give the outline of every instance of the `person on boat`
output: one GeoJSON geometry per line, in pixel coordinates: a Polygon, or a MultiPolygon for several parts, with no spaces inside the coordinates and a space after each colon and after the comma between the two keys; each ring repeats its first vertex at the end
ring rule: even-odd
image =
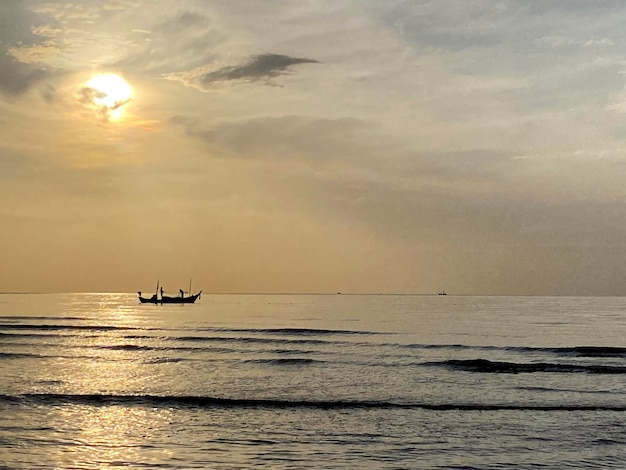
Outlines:
{"type": "Polygon", "coordinates": [[[157,299],[157,295],[156,293],[152,295],[151,300],[152,300],[156,301],[157,299]]]}
{"type": "Polygon", "coordinates": [[[185,297],[184,296],[184,292],[183,289],[179,289],[179,293],[181,298],[185,297]]]}
{"type": "MultiPolygon", "coordinates": [[[[160,290],[161,298],[163,298],[163,293],[164,291],[162,286],[161,285],[160,290]]],[[[156,298],[156,293],[155,296],[156,298]]]]}

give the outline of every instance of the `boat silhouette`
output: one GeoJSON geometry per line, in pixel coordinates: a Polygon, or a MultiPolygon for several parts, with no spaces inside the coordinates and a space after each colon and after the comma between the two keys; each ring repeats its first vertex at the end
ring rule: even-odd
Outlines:
{"type": "MultiPolygon", "coordinates": [[[[164,290],[162,286],[160,288],[160,298],[159,295],[159,281],[157,281],[157,285],[155,293],[150,297],[143,297],[141,291],[138,291],[138,296],[140,303],[164,304],[162,303],[171,304],[177,304],[194,303],[201,296],[202,290],[201,290],[196,294],[185,296],[182,289],[179,290],[180,296],[169,296],[164,294],[164,290]]],[[[190,279],[189,292],[191,294],[191,281],[190,279]]]]}
{"type": "Polygon", "coordinates": [[[143,297],[141,291],[138,292],[139,298],[140,303],[164,304],[162,303],[171,304],[169,303],[175,304],[194,303],[201,295],[202,290],[195,294],[187,296],[171,296],[161,295],[160,297],[155,294],[150,297],[143,297]]]}

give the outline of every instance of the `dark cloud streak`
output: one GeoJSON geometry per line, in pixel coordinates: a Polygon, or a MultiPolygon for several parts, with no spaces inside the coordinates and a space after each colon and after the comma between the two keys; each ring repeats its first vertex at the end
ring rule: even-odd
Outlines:
{"type": "Polygon", "coordinates": [[[278,54],[263,54],[261,55],[253,56],[248,62],[242,65],[224,67],[212,72],[210,72],[201,77],[200,82],[206,85],[216,82],[231,81],[244,81],[248,82],[271,79],[277,76],[286,74],[292,66],[302,64],[311,64],[320,63],[316,60],[307,58],[299,58],[278,54]]]}

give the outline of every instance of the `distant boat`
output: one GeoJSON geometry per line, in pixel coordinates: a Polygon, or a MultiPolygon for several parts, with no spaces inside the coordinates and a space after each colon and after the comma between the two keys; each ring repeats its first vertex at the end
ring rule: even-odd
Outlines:
{"type": "MultiPolygon", "coordinates": [[[[141,291],[138,292],[138,298],[141,303],[164,304],[164,303],[171,304],[177,304],[194,303],[201,295],[201,291],[194,295],[185,296],[183,291],[184,290],[180,289],[180,296],[170,296],[164,295],[163,287],[160,288],[160,298],[158,297],[159,287],[159,281],[157,281],[156,292],[150,297],[143,297],[141,291]]],[[[191,293],[191,278],[190,280],[189,289],[189,293],[191,293]]]]}
{"type": "Polygon", "coordinates": [[[439,295],[446,295],[448,294],[444,291],[442,291],[437,294],[439,295]]]}
{"type": "Polygon", "coordinates": [[[161,295],[163,296],[159,297],[155,293],[151,298],[143,297],[139,291],[139,300],[141,303],[164,304],[178,304],[193,303],[202,295],[200,290],[197,294],[186,296],[182,296],[176,297],[161,295]]]}

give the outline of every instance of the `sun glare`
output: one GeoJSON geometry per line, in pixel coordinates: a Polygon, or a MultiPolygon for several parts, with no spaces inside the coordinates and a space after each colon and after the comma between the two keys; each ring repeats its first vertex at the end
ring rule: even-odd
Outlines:
{"type": "Polygon", "coordinates": [[[107,119],[115,121],[120,120],[124,115],[126,105],[132,100],[133,95],[133,91],[129,84],[120,76],[112,73],[107,73],[94,76],[88,82],[85,90],[89,91],[88,98],[95,107],[100,110],[107,119]]]}

